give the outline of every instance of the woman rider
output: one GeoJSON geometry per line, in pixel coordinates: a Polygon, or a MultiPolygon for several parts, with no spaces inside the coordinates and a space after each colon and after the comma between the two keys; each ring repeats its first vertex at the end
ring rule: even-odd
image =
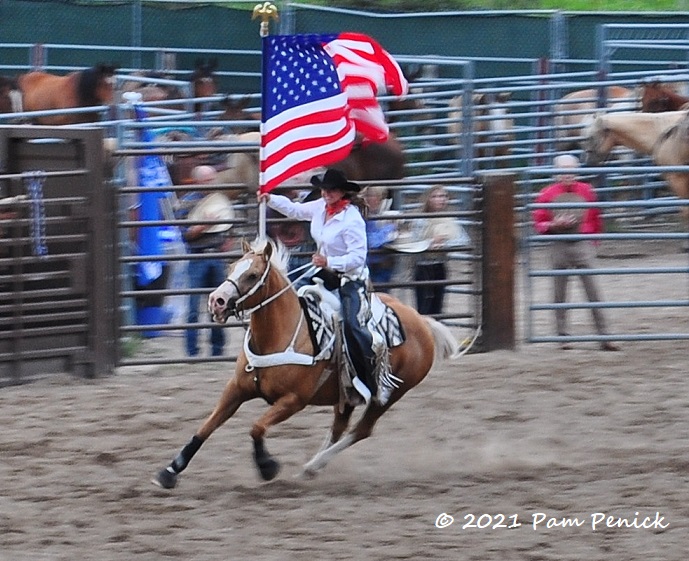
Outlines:
{"type": "MultiPolygon", "coordinates": [[[[312,264],[323,269],[318,275],[326,280],[326,287],[331,290],[338,288],[342,307],[345,340],[350,358],[357,374],[353,381],[354,387],[368,400],[372,394],[376,394],[376,382],[374,374],[376,354],[373,349],[373,337],[366,325],[371,315],[369,297],[366,289],[369,273],[366,263],[367,255],[367,244],[365,220],[366,204],[358,194],[361,186],[348,180],[340,170],[329,169],[322,175],[316,175],[311,178],[311,184],[321,189],[321,197],[314,201],[299,203],[277,194],[263,193],[258,195],[259,201],[265,200],[269,207],[292,219],[310,221],[310,232],[317,245],[317,250],[311,259],[312,264]]],[[[386,404],[394,388],[383,381],[377,389],[377,401],[382,405],[386,404]]]]}

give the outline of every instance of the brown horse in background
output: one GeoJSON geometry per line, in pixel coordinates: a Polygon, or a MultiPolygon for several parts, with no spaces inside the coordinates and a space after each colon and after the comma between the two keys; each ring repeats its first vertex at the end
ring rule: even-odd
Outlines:
{"type": "MultiPolygon", "coordinates": [[[[115,65],[99,64],[93,67],[61,76],[55,75],[40,71],[34,71],[20,75],[16,80],[22,96],[22,110],[26,112],[77,108],[111,104],[113,102],[115,65]]],[[[98,113],[67,113],[60,115],[37,117],[34,122],[45,125],[62,125],[97,121],[99,117],[98,113]]]]}
{"type": "Polygon", "coordinates": [[[641,84],[641,111],[655,113],[680,110],[689,109],[689,97],[681,95],[673,89],[671,85],[662,83],[658,81],[641,84]]]}
{"type": "Polygon", "coordinates": [[[396,402],[424,379],[434,363],[434,358],[447,358],[457,354],[458,346],[449,329],[434,319],[424,316],[389,295],[381,294],[380,299],[394,311],[401,323],[406,338],[403,343],[388,350],[391,373],[401,381],[386,405],[381,405],[374,399],[369,402],[356,426],[347,431],[355,406],[353,402],[342,398],[340,374],[342,362],[336,358],[317,358],[319,352],[312,341],[303,308],[295,290],[286,277],[287,251],[275,251],[272,243],[256,244],[252,247],[244,243],[245,255],[229,267],[227,280],[209,295],[209,308],[216,322],[224,324],[231,314],[246,314],[250,317],[246,343],[237,360],[234,375],[226,385],[217,405],[189,442],[168,466],[157,474],[153,482],[167,489],[175,487],[178,477],[201,447],[216,430],[235,414],[243,403],[258,398],[264,399],[271,406],[253,425],[250,432],[254,448],[254,460],[263,480],[272,480],[277,474],[281,465],[265,450],[265,436],[269,429],[310,405],[333,406],[334,416],[331,431],[323,447],[304,467],[303,474],[313,476],[327,464],[336,454],[371,435],[376,421],[396,402]],[[274,359],[262,365],[257,359],[279,356],[287,349],[306,361],[293,358],[285,361],[274,359]],[[244,349],[249,349],[258,356],[250,362],[244,349]]]}
{"type": "MultiPolygon", "coordinates": [[[[147,71],[139,71],[131,74],[132,77],[147,78],[145,82],[134,79],[123,84],[121,92],[136,92],[142,95],[142,101],[147,102],[165,101],[186,98],[189,93],[181,90],[179,86],[162,83],[154,80],[180,80],[169,72],[147,71]]],[[[217,59],[207,59],[200,58],[195,61],[194,71],[180,79],[191,82],[191,96],[195,98],[211,97],[217,94],[218,88],[215,75],[218,65],[217,59]]],[[[199,112],[202,108],[202,104],[198,102],[194,104],[194,111],[199,112]]]]}
{"type": "Polygon", "coordinates": [[[0,76],[0,114],[13,112],[12,93],[17,90],[16,80],[11,78],[0,76]]]}

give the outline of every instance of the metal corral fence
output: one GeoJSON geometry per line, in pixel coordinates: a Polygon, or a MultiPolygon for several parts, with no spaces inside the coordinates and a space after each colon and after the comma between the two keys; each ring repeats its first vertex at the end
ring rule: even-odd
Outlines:
{"type": "MultiPolygon", "coordinates": [[[[555,342],[684,340],[689,339],[689,324],[686,320],[686,311],[689,306],[689,233],[685,225],[657,218],[664,213],[677,213],[682,209],[689,210],[689,200],[679,200],[675,197],[659,197],[647,200],[621,198],[594,203],[535,203],[535,189],[526,189],[524,195],[527,201],[523,209],[525,224],[529,222],[531,214],[536,208],[546,208],[554,212],[569,210],[573,212],[592,207],[602,208],[606,229],[602,234],[578,234],[538,235],[528,226],[524,226],[524,243],[521,258],[524,280],[524,339],[533,343],[555,342]],[[578,241],[583,239],[590,240],[598,246],[599,261],[595,268],[577,270],[576,275],[594,276],[613,288],[604,292],[602,302],[592,303],[570,295],[569,302],[558,304],[553,302],[553,282],[555,276],[571,276],[573,271],[553,268],[547,247],[554,241],[578,241]],[[583,318],[589,329],[578,326],[565,336],[556,333],[552,316],[556,309],[570,310],[570,314],[588,316],[594,308],[613,311],[607,315],[617,318],[616,327],[606,335],[597,334],[589,317],[583,318]],[[645,298],[625,298],[625,294],[644,292],[645,298]],[[633,311],[635,319],[624,320],[633,311]],[[647,264],[639,267],[639,260],[647,264]]],[[[568,170],[550,169],[524,175],[525,185],[550,183],[557,174],[568,170]]],[[[593,168],[582,171],[582,181],[595,181],[595,173],[607,173],[608,168],[593,168]]],[[[655,168],[660,172],[689,172],[689,166],[655,168]]],[[[627,166],[619,168],[620,173],[628,172],[630,176],[645,169],[627,166]]],[[[570,294],[580,294],[577,281],[570,281],[570,294]]]]}
{"type": "MultiPolygon", "coordinates": [[[[481,211],[475,200],[483,200],[483,193],[473,187],[494,173],[515,174],[518,190],[516,209],[523,212],[533,195],[548,179],[537,174],[549,171],[553,156],[580,148],[564,147],[559,139],[566,128],[555,118],[580,111],[557,105],[565,93],[588,88],[592,104],[605,104],[604,86],[619,85],[635,90],[643,81],[660,76],[675,80],[680,77],[684,62],[677,61],[677,52],[686,53],[686,47],[673,38],[672,49],[662,50],[669,56],[634,66],[627,60],[613,60],[611,55],[620,52],[602,42],[600,50],[608,52],[605,65],[598,60],[509,59],[512,67],[524,70],[520,74],[480,79],[476,68],[482,61],[451,57],[397,57],[403,67],[420,69],[413,82],[409,99],[417,102],[406,109],[390,110],[387,98],[381,98],[393,131],[402,142],[407,160],[407,180],[382,183],[397,194],[398,209],[413,213],[419,191],[434,183],[446,183],[454,195],[453,213],[463,222],[476,242],[474,252],[457,252],[453,277],[447,284],[451,296],[474,298],[450,309],[442,318],[463,327],[477,329],[484,320],[480,298],[485,288],[475,263],[481,262],[481,211]],[[506,113],[511,124],[505,132],[506,113]]],[[[240,127],[257,129],[257,120],[224,121],[218,108],[210,108],[201,115],[151,102],[145,105],[150,117],[144,125],[128,119],[125,105],[114,116],[111,108],[103,108],[104,119],[98,123],[116,143],[113,183],[120,193],[119,221],[121,233],[124,333],[153,332],[185,329],[184,323],[137,326],[132,319],[137,299],[185,297],[189,293],[177,287],[138,291],[132,285],[132,267],[150,258],[132,252],[129,232],[144,226],[129,215],[139,189],[126,170],[131,157],[155,152],[180,161],[185,155],[191,164],[198,155],[223,157],[235,152],[256,152],[258,145],[235,140],[209,141],[207,131],[220,127],[225,133],[240,127]],[[162,135],[152,144],[136,141],[136,129],[144,126],[158,130],[191,129],[193,139],[171,142],[162,135]]],[[[645,158],[625,153],[625,158],[591,175],[605,204],[624,191],[626,198],[650,202],[646,205],[604,205],[605,220],[622,229],[638,220],[641,210],[676,226],[677,200],[668,195],[659,171],[645,158]],[[670,204],[651,204],[659,195],[670,204]]],[[[236,236],[251,237],[255,223],[251,217],[252,201],[246,197],[237,201],[239,216],[233,230],[236,236]]],[[[520,247],[531,248],[528,213],[519,212],[520,247]]],[[[388,288],[410,298],[409,280],[399,276],[388,288]]],[[[160,259],[171,264],[184,264],[190,256],[170,251],[160,259]]],[[[259,51],[241,53],[253,60],[258,75],[259,51]]],[[[218,188],[238,192],[245,189],[242,184],[226,184],[218,188]]],[[[259,95],[253,92],[249,111],[259,110],[259,95]]],[[[165,221],[147,226],[176,226],[175,221],[165,221]]],[[[409,265],[400,259],[399,272],[409,272],[409,265]]],[[[585,132],[582,127],[572,140],[580,142],[585,132]]],[[[194,189],[186,184],[165,191],[194,189]]],[[[202,100],[211,104],[219,102],[223,96],[202,100]]],[[[527,340],[535,340],[528,325],[527,316],[527,340]]],[[[70,50],[94,48],[86,46],[67,46],[70,50]]],[[[236,250],[224,256],[230,259],[239,255],[236,250]]],[[[131,75],[120,73],[120,84],[131,75]]],[[[658,240],[676,239],[659,234],[658,240]]],[[[61,45],[48,45],[49,49],[59,49],[61,45]]],[[[612,105],[610,111],[623,109],[612,105]]],[[[210,54],[201,50],[194,55],[210,54]]]]}

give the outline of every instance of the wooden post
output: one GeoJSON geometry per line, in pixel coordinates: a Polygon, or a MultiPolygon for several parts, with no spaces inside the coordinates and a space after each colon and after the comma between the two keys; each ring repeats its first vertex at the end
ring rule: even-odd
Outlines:
{"type": "Polygon", "coordinates": [[[482,350],[486,351],[515,348],[515,253],[514,207],[515,179],[514,175],[498,174],[488,174],[483,179],[483,213],[482,310],[482,350]]]}

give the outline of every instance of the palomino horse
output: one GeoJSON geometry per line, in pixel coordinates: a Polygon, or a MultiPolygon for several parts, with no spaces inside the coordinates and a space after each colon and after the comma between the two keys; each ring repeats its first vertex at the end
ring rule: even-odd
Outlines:
{"type": "Polygon", "coordinates": [[[227,280],[209,295],[209,307],[216,322],[224,323],[232,313],[251,315],[245,346],[262,359],[272,359],[260,366],[256,361],[250,367],[245,350],[240,352],[233,377],[227,384],[215,408],[188,443],[168,466],[159,472],[154,482],[165,488],[174,488],[180,472],[184,470],[203,443],[247,401],[261,397],[271,405],[253,425],[250,432],[254,447],[254,458],[261,477],[265,480],[272,480],[279,472],[279,463],[267,452],[264,442],[267,430],[310,405],[334,405],[334,421],[325,445],[304,467],[304,475],[314,475],[338,453],[355,443],[370,436],[377,420],[399,399],[423,380],[433,365],[435,356],[448,358],[457,352],[457,345],[448,329],[437,321],[424,316],[390,296],[381,293],[380,298],[393,310],[401,322],[406,338],[402,344],[390,349],[389,356],[392,374],[401,380],[385,407],[371,399],[360,419],[352,429],[346,432],[355,407],[348,403],[341,406],[338,361],[318,359],[298,296],[284,275],[287,252],[274,250],[272,243],[263,243],[251,248],[245,243],[244,248],[247,253],[229,268],[227,280]],[[292,357],[283,361],[275,358],[286,354],[292,357]]]}
{"type": "MultiPolygon", "coordinates": [[[[652,157],[657,166],[679,166],[689,164],[689,137],[687,133],[689,126],[687,110],[670,112],[656,113],[628,112],[600,115],[593,121],[583,145],[585,153],[585,165],[598,165],[606,160],[614,147],[622,145],[652,157]]],[[[672,190],[679,198],[689,198],[689,173],[681,172],[671,172],[662,174],[672,190]]],[[[682,211],[685,221],[689,222],[689,213],[684,206],[682,211]]]]}
{"type": "MultiPolygon", "coordinates": [[[[477,148],[476,153],[478,158],[498,157],[510,154],[515,137],[514,126],[514,120],[509,116],[507,104],[511,98],[510,92],[500,92],[496,94],[482,93],[475,93],[472,97],[473,110],[472,123],[475,144],[477,148]],[[485,144],[495,144],[489,147],[485,144]]],[[[462,134],[462,122],[463,118],[462,107],[462,96],[457,96],[450,99],[449,104],[451,110],[449,114],[451,121],[448,127],[448,132],[457,137],[462,134]]]]}
{"type": "Polygon", "coordinates": [[[561,98],[555,107],[554,112],[555,139],[559,150],[574,150],[580,147],[580,143],[587,128],[592,122],[597,114],[606,111],[633,111],[637,105],[637,95],[634,90],[619,86],[613,85],[607,87],[605,93],[606,101],[605,108],[598,107],[599,90],[594,88],[576,91],[570,93],[561,98]]]}
{"type": "Polygon", "coordinates": [[[671,85],[655,81],[641,84],[641,111],[655,113],[680,110],[689,109],[689,97],[681,95],[674,90],[671,85]]]}
{"type": "MultiPolygon", "coordinates": [[[[18,76],[17,84],[21,93],[23,112],[67,109],[112,104],[114,92],[114,74],[117,67],[107,64],[99,64],[87,69],[73,72],[63,76],[59,76],[40,71],[34,71],[18,76]]],[[[68,113],[60,115],[37,117],[34,122],[45,125],[62,125],[97,121],[99,117],[97,113],[68,113]]]]}

